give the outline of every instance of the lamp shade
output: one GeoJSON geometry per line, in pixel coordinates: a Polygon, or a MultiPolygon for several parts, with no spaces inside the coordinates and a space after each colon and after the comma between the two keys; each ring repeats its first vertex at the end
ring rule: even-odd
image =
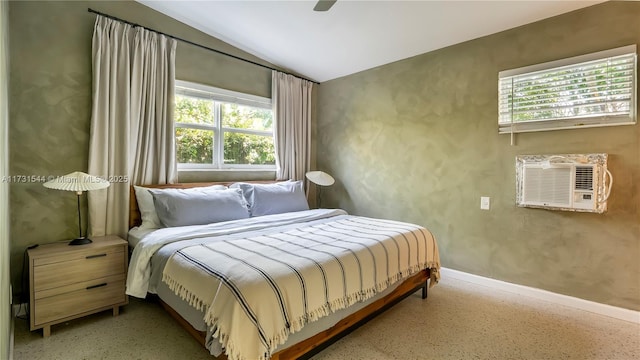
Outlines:
{"type": "Polygon", "coordinates": [[[110,184],[108,181],[82,172],[74,172],[66,175],[57,177],[44,183],[43,186],[52,189],[69,191],[80,192],[102,189],[107,188],[110,184]]]}
{"type": "Polygon", "coordinates": [[[335,182],[334,178],[330,175],[322,171],[311,171],[306,173],[306,178],[313,183],[322,186],[330,186],[334,184],[335,182]]]}

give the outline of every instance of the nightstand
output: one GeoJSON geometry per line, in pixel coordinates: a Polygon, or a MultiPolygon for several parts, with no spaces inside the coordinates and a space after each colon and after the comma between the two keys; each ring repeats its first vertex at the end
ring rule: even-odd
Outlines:
{"type": "Polygon", "coordinates": [[[105,310],[112,309],[114,317],[119,314],[119,307],[128,303],[128,298],[125,293],[125,284],[128,260],[128,242],[117,236],[93,237],[93,242],[86,245],[71,246],[66,242],[46,244],[28,250],[30,291],[30,330],[43,329],[43,337],[49,336],[52,325],[105,310]]]}

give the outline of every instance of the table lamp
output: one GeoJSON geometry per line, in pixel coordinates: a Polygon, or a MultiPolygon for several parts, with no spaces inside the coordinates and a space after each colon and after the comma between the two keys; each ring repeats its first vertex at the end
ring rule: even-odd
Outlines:
{"type": "Polygon", "coordinates": [[[82,237],[81,220],[80,198],[83,192],[107,188],[110,184],[108,181],[82,172],[74,172],[63,176],[60,176],[43,184],[46,188],[76,192],[77,198],[78,220],[79,237],[71,241],[68,245],[81,245],[93,242],[87,237],[82,237]]]}

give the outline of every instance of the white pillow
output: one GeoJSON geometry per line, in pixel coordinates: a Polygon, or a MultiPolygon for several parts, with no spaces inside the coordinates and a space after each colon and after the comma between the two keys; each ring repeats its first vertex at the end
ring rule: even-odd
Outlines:
{"type": "Polygon", "coordinates": [[[201,225],[219,222],[249,218],[250,216],[246,202],[240,189],[228,189],[224,190],[193,188],[191,189],[149,189],[148,191],[152,194],[157,215],[161,223],[166,227],[171,227],[195,225],[201,225]]]}
{"type": "Polygon", "coordinates": [[[162,227],[155,210],[152,194],[146,188],[134,185],[134,189],[139,210],[141,215],[142,223],[139,227],[141,229],[157,229],[162,227]]]}
{"type": "MultiPolygon", "coordinates": [[[[134,185],[134,189],[139,210],[141,214],[142,223],[138,228],[142,230],[153,229],[158,229],[163,227],[161,222],[157,215],[152,194],[149,192],[149,188],[134,185]]],[[[212,185],[212,186],[192,188],[196,191],[209,189],[214,190],[224,190],[228,188],[223,185],[212,185]]],[[[161,191],[168,189],[154,188],[154,190],[161,191]]]]}
{"type": "Polygon", "coordinates": [[[249,209],[252,217],[265,215],[308,210],[309,208],[304,190],[302,181],[287,181],[268,184],[238,183],[231,184],[230,188],[238,188],[242,189],[244,197],[249,205],[249,209]]]}

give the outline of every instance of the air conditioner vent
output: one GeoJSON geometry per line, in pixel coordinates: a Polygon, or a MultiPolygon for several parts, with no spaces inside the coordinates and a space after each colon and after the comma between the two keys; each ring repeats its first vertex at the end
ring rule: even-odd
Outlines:
{"type": "Polygon", "coordinates": [[[571,196],[570,182],[571,178],[571,169],[567,167],[561,168],[554,168],[546,169],[534,167],[530,167],[525,170],[525,179],[523,193],[524,200],[527,202],[538,202],[546,204],[554,204],[557,206],[570,206],[571,196]]]}
{"type": "Polygon", "coordinates": [[[593,167],[591,166],[588,167],[584,166],[576,166],[576,170],[575,175],[576,176],[575,183],[575,190],[593,190],[593,167]]]}

